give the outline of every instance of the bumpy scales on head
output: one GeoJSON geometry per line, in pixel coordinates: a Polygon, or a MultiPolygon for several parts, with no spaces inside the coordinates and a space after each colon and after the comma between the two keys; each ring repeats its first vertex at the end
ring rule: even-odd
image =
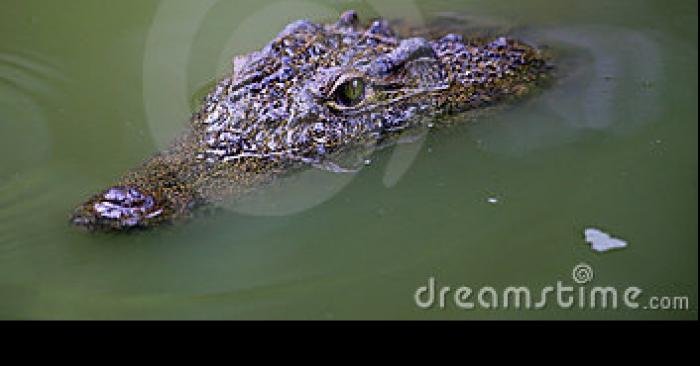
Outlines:
{"type": "Polygon", "coordinates": [[[322,162],[324,158],[354,144],[374,143],[391,134],[420,125],[438,122],[441,116],[490,105],[507,97],[521,95],[545,75],[547,67],[538,51],[518,41],[503,37],[492,39],[470,39],[454,34],[444,34],[435,39],[415,37],[399,38],[382,19],[361,27],[356,12],[348,11],[336,23],[324,25],[303,21],[293,22],[260,51],[235,58],[233,74],[219,82],[195,115],[189,130],[166,151],[160,153],[129,173],[116,185],[91,198],[74,212],[73,223],[92,229],[122,229],[148,226],[186,216],[198,203],[243,193],[296,165],[322,162]]]}

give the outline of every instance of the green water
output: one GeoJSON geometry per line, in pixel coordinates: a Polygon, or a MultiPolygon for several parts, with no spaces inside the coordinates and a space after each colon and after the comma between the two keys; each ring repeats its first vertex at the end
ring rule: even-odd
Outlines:
{"type": "Polygon", "coordinates": [[[3,0],[0,26],[0,319],[230,318],[333,319],[359,318],[480,319],[590,318],[697,319],[698,281],[698,130],[698,13],[696,1],[331,1],[95,1],[3,0]],[[419,24],[438,21],[468,30],[506,31],[550,49],[562,76],[551,88],[517,105],[454,128],[432,131],[427,137],[373,154],[370,163],[356,175],[311,171],[220,212],[180,225],[132,235],[97,235],[80,232],[66,223],[73,207],[166,144],[187,119],[198,92],[227,69],[232,56],[260,48],[288,22],[298,18],[326,20],[346,8],[355,8],[364,17],[402,17],[419,24]],[[534,293],[559,281],[572,285],[572,267],[585,262],[596,272],[590,286],[640,287],[649,296],[687,296],[690,310],[560,309],[553,301],[541,310],[483,309],[462,310],[448,301],[446,308],[420,309],[413,300],[415,291],[433,276],[439,285],[481,287],[529,286],[534,293]],[[630,243],[627,248],[596,254],[584,240],[583,230],[595,227],[630,243]]]}

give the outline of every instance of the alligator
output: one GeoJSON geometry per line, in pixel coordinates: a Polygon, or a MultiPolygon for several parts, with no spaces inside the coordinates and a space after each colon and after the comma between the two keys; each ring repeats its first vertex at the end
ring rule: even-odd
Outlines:
{"type": "Polygon", "coordinates": [[[319,24],[304,20],[289,23],[265,48],[233,59],[233,72],[219,81],[205,98],[182,135],[169,146],[126,174],[114,185],[89,198],[72,213],[71,221],[78,226],[92,230],[119,231],[149,227],[190,217],[195,208],[246,193],[298,167],[321,163],[350,146],[375,144],[419,126],[434,125],[459,113],[486,107],[526,94],[547,78],[550,67],[541,50],[510,37],[468,37],[455,33],[435,34],[423,37],[417,32],[401,37],[387,20],[379,19],[361,23],[356,11],[346,11],[333,23],[319,24]]]}

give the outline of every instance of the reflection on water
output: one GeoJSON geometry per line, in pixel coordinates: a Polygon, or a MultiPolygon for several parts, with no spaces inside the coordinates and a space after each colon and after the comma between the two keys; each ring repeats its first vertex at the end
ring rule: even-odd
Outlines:
{"type": "Polygon", "coordinates": [[[381,151],[392,155],[383,168],[384,172],[383,182],[385,187],[391,187],[397,184],[403,175],[408,171],[420,152],[429,131],[424,127],[418,127],[397,136],[389,141],[378,144],[352,146],[318,164],[313,164],[308,168],[281,178],[243,197],[219,205],[240,214],[260,216],[285,216],[311,209],[337,196],[362,170],[372,165],[372,156],[381,151]]]}
{"type": "Polygon", "coordinates": [[[630,133],[657,118],[661,110],[660,89],[663,85],[661,56],[659,46],[654,38],[638,31],[602,26],[583,26],[579,27],[561,27],[527,31],[523,36],[536,44],[545,45],[551,53],[557,68],[555,84],[543,91],[539,97],[528,101],[524,105],[493,117],[488,123],[481,124],[473,130],[475,138],[481,141],[484,149],[506,153],[517,153],[569,142],[583,131],[608,129],[616,133],[630,133]]]}
{"type": "Polygon", "coordinates": [[[170,0],[168,22],[155,24],[160,3],[75,1],[46,7],[46,0],[27,0],[0,13],[0,318],[459,318],[697,318],[697,312],[562,312],[549,308],[537,313],[486,311],[425,311],[414,307],[413,292],[431,276],[459,284],[534,285],[569,278],[574,263],[591,263],[599,280],[688,295],[697,308],[697,1],[605,1],[416,1],[413,7],[397,1],[329,2],[297,1],[293,10],[314,17],[353,6],[362,14],[394,13],[486,35],[506,31],[548,48],[557,67],[557,80],[537,95],[454,128],[435,129],[387,149],[347,155],[337,166],[360,169],[357,173],[335,174],[319,168],[289,177],[230,207],[181,225],[127,235],[87,235],[67,225],[68,214],[87,194],[104,187],[178,134],[202,85],[211,85],[229,56],[260,47],[281,28],[255,19],[291,5],[267,0],[198,3],[170,0]],[[588,227],[600,227],[634,244],[625,249],[601,255],[590,250],[581,234],[588,227]]]}

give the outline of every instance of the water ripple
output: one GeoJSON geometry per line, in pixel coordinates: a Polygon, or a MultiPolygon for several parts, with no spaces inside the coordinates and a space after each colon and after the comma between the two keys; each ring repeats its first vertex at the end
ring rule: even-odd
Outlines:
{"type": "Polygon", "coordinates": [[[13,175],[17,174],[48,159],[50,151],[51,143],[47,112],[56,93],[58,85],[66,80],[57,69],[38,56],[15,53],[0,53],[0,156],[8,157],[0,168],[0,187],[7,183],[13,175]]]}

